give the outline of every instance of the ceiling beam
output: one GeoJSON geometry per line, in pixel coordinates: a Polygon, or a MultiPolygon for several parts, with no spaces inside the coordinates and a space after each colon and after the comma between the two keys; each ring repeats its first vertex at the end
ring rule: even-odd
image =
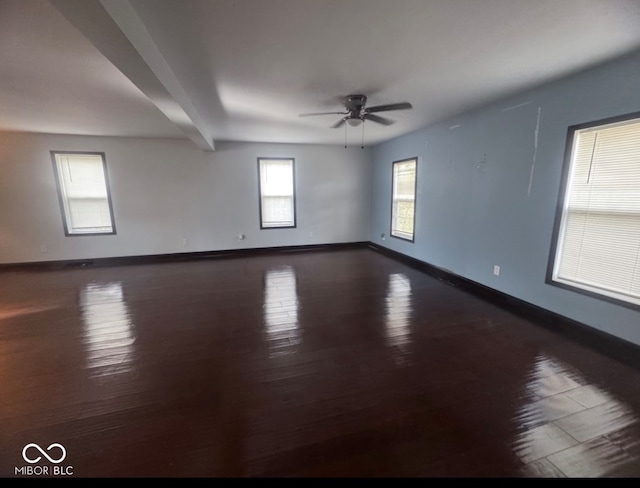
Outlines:
{"type": "Polygon", "coordinates": [[[177,126],[200,148],[206,151],[213,151],[215,147],[213,138],[198,112],[133,7],[128,0],[113,2],[101,0],[49,0],[53,5],[117,68],[172,122],[177,126]]]}

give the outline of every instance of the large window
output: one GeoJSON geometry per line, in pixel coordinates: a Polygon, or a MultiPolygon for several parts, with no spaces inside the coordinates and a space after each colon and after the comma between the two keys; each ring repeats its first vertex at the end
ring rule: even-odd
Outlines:
{"type": "Polygon", "coordinates": [[[295,198],[295,171],[293,159],[279,159],[258,158],[259,175],[260,220],[262,229],[275,228],[290,228],[296,226],[295,198]]]}
{"type": "Polygon", "coordinates": [[[397,161],[393,163],[392,189],[392,203],[391,234],[392,236],[408,240],[413,242],[414,238],[416,183],[417,158],[407,159],[408,160],[397,161]]]}
{"type": "Polygon", "coordinates": [[[550,261],[548,281],[590,294],[640,306],[640,113],[629,116],[569,128],[567,152],[554,244],[550,261]]]}
{"type": "Polygon", "coordinates": [[[85,153],[57,152],[53,151],[52,156],[54,169],[63,219],[64,230],[66,235],[93,235],[116,234],[109,193],[105,158],[103,153],[85,153]]]}

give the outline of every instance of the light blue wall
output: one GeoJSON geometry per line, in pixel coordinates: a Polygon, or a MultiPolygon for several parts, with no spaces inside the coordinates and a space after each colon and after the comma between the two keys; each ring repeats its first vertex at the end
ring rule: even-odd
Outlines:
{"type": "Polygon", "coordinates": [[[615,61],[521,94],[379,145],[373,148],[371,235],[372,242],[445,269],[469,279],[640,345],[640,312],[546,284],[545,279],[557,203],[568,126],[632,112],[640,111],[640,52],[615,61]],[[391,165],[393,161],[418,156],[418,179],[415,244],[390,237],[391,165]],[[500,276],[493,276],[493,264],[501,265],[500,276]]]}

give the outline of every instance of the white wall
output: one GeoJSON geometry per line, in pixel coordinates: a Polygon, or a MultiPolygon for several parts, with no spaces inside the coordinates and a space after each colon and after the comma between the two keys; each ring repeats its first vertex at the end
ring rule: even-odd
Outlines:
{"type": "Polygon", "coordinates": [[[367,241],[371,182],[369,150],[355,147],[248,143],[217,143],[215,153],[205,153],[186,140],[99,137],[6,133],[0,133],[0,263],[26,262],[280,246],[367,241]],[[65,236],[56,191],[50,154],[50,150],[103,151],[106,155],[117,236],[65,236]],[[296,167],[297,228],[259,230],[257,157],[295,157],[296,167]],[[240,232],[247,236],[242,242],[236,238],[240,232]]]}

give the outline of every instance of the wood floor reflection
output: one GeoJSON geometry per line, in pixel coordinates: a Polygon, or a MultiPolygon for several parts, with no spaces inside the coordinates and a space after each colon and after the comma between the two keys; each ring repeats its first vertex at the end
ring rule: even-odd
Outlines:
{"type": "Polygon", "coordinates": [[[64,445],[75,477],[336,477],[607,477],[640,475],[640,371],[373,251],[358,249],[145,265],[49,271],[4,271],[0,276],[0,476],[15,476],[15,468],[26,465],[21,452],[28,443],[64,445]]]}

